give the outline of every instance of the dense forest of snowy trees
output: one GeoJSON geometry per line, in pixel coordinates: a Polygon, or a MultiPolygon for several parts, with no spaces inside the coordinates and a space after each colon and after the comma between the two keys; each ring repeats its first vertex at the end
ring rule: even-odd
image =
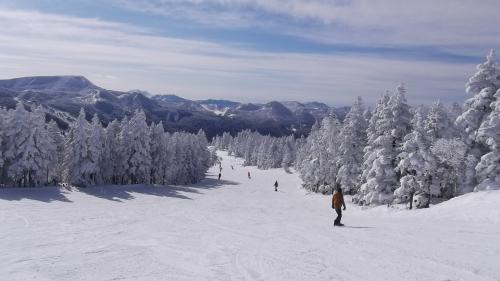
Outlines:
{"type": "Polygon", "coordinates": [[[500,68],[492,51],[466,84],[466,91],[474,97],[466,101],[462,109],[458,103],[448,107],[438,101],[429,107],[423,106],[411,107],[406,100],[406,89],[402,84],[392,93],[384,94],[372,111],[366,110],[360,97],[356,100],[343,123],[332,115],[315,124],[308,137],[295,140],[290,137],[275,138],[248,131],[242,132],[235,137],[225,134],[214,139],[213,144],[220,149],[225,149],[236,156],[244,158],[247,165],[255,165],[263,169],[294,166],[303,179],[305,188],[327,194],[332,192],[336,184],[340,184],[344,191],[353,195],[353,201],[363,205],[413,202],[418,207],[428,207],[430,197],[449,198],[475,190],[488,189],[495,182],[500,182],[500,68]]]}
{"type": "Polygon", "coordinates": [[[187,184],[197,182],[204,178],[206,170],[216,161],[215,155],[207,149],[208,142],[203,130],[195,135],[181,132],[172,134],[165,132],[162,123],[147,125],[144,112],[138,110],[129,119],[113,120],[105,129],[96,115],[89,124],[85,117],[83,108],[68,132],[61,132],[54,121],[45,122],[46,117],[42,107],[35,107],[29,112],[23,105],[18,104],[15,110],[0,109],[0,184],[12,186],[36,186],[61,182],[81,186],[104,184],[187,184]]]}
{"type": "Polygon", "coordinates": [[[267,169],[283,167],[287,168],[293,165],[296,157],[296,142],[293,136],[277,138],[269,136],[264,136],[256,132],[247,130],[240,132],[234,139],[229,133],[225,133],[221,136],[216,136],[212,142],[215,147],[222,150],[226,150],[233,156],[244,158],[244,164],[248,166],[256,166],[261,169],[267,169]]]}

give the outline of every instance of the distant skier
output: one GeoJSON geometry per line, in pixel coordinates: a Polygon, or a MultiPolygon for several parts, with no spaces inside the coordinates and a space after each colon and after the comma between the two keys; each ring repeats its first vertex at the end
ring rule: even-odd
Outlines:
{"type": "Polygon", "coordinates": [[[218,176],[218,180],[222,179],[221,178],[221,173],[219,173],[218,176]]]}
{"type": "Polygon", "coordinates": [[[344,200],[341,187],[340,188],[340,184],[337,184],[336,188],[336,192],[333,194],[332,203],[332,208],[334,208],[337,214],[337,216],[334,222],[334,226],[345,226],[341,223],[342,213],[342,206],[344,211],[346,210],[346,206],[344,200]]]}
{"type": "Polygon", "coordinates": [[[278,185],[278,181],[276,180],[274,184],[275,190],[277,193],[278,189],[277,191],[278,185]]]}
{"type": "Polygon", "coordinates": [[[231,164],[231,169],[234,170],[233,164],[232,166],[231,164]]]}
{"type": "Polygon", "coordinates": [[[248,178],[251,179],[251,176],[249,170],[248,173],[248,178]]]}

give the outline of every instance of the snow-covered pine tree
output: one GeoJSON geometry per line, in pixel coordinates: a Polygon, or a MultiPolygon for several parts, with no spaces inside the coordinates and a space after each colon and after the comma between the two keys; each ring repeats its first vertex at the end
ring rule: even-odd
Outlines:
{"type": "MultiPolygon", "coordinates": [[[[434,146],[434,143],[442,139],[451,140],[459,136],[459,134],[455,126],[454,119],[450,118],[450,116],[454,116],[460,109],[456,104],[452,109],[454,111],[448,111],[445,106],[438,101],[432,106],[428,115],[425,121],[425,133],[430,141],[429,146],[434,146]]],[[[452,167],[447,159],[442,158],[441,155],[436,158],[436,165],[432,178],[434,192],[431,192],[432,196],[437,196],[449,198],[456,196],[461,187],[457,187],[457,183],[458,179],[463,179],[463,174],[457,175],[453,173],[461,173],[464,171],[456,167],[452,167]]],[[[457,146],[458,144],[452,142],[451,145],[457,146]]],[[[448,142],[439,142],[443,144],[448,142]]]]}
{"type": "Polygon", "coordinates": [[[189,143],[192,148],[192,166],[191,175],[189,183],[194,183],[199,181],[205,177],[205,174],[209,167],[209,158],[210,156],[207,148],[208,144],[206,136],[202,129],[196,135],[192,134],[185,134],[189,141],[189,143]]]}
{"type": "Polygon", "coordinates": [[[179,143],[179,138],[178,140],[179,133],[176,133],[171,134],[166,132],[166,157],[169,162],[166,163],[164,172],[165,178],[165,182],[168,184],[176,184],[178,183],[177,179],[181,168],[180,149],[178,149],[179,143]]]}
{"type": "Polygon", "coordinates": [[[165,183],[165,173],[166,169],[165,165],[168,163],[169,159],[167,159],[166,151],[166,136],[162,122],[156,124],[151,124],[151,179],[151,183],[165,183]]]}
{"type": "Polygon", "coordinates": [[[309,135],[305,142],[302,146],[299,152],[296,167],[300,174],[300,176],[304,183],[304,188],[314,191],[318,191],[319,187],[315,171],[318,171],[319,167],[319,160],[320,154],[323,148],[321,141],[321,128],[319,122],[315,122],[312,127],[309,135]]]}
{"type": "Polygon", "coordinates": [[[486,58],[485,62],[477,66],[477,71],[469,80],[466,86],[466,92],[475,96],[465,102],[463,112],[456,120],[456,126],[464,133],[463,138],[467,145],[468,149],[466,158],[468,163],[465,173],[465,192],[471,191],[477,185],[476,170],[475,168],[483,155],[489,153],[490,149],[485,142],[478,138],[478,131],[484,121],[487,120],[492,111],[492,104],[496,101],[495,94],[500,87],[500,70],[498,65],[495,60],[495,54],[493,49],[486,58]]]}
{"type": "Polygon", "coordinates": [[[35,160],[37,168],[37,176],[39,183],[48,183],[50,180],[50,172],[55,163],[58,159],[58,143],[55,141],[62,141],[59,139],[54,139],[49,130],[49,125],[46,121],[46,116],[45,112],[41,106],[37,106],[33,111],[31,115],[31,122],[33,129],[35,148],[38,156],[35,160]]]}
{"type": "Polygon", "coordinates": [[[25,109],[23,104],[17,103],[15,110],[9,110],[4,122],[5,146],[5,151],[4,155],[5,159],[5,168],[7,172],[7,175],[10,181],[19,186],[28,186],[27,171],[26,171],[28,163],[26,163],[27,158],[31,157],[30,154],[33,150],[27,151],[23,151],[24,148],[29,148],[29,145],[33,146],[34,142],[30,135],[29,118],[30,120],[29,114],[25,109]]]}
{"type": "Polygon", "coordinates": [[[439,185],[441,192],[441,196],[450,198],[464,193],[463,186],[464,172],[467,166],[467,161],[466,157],[467,145],[458,138],[452,139],[439,138],[431,145],[431,151],[437,159],[437,168],[434,174],[433,184],[439,185]]]}
{"type": "Polygon", "coordinates": [[[389,103],[389,107],[391,111],[392,119],[391,126],[392,128],[391,133],[397,154],[401,152],[401,147],[400,145],[407,134],[411,132],[412,128],[411,124],[412,118],[410,107],[407,102],[406,97],[406,90],[405,86],[401,83],[396,89],[395,93],[391,97],[389,103]]]}
{"type": "Polygon", "coordinates": [[[399,203],[404,202],[410,202],[410,210],[413,206],[413,199],[415,194],[419,194],[423,201],[418,201],[417,208],[428,207],[430,202],[430,197],[435,190],[432,187],[432,176],[435,170],[436,162],[433,155],[430,150],[430,141],[426,134],[424,123],[424,119],[421,110],[417,110],[412,121],[414,130],[405,136],[402,146],[402,151],[398,156],[399,162],[396,168],[401,174],[400,184],[399,188],[395,190],[394,195],[395,201],[399,203]]]}
{"type": "Polygon", "coordinates": [[[365,148],[367,141],[367,137],[366,132],[368,125],[367,121],[364,116],[365,112],[364,106],[361,97],[358,97],[345,119],[340,133],[339,148],[339,158],[337,165],[340,167],[338,173],[337,182],[340,183],[345,193],[354,193],[357,189],[357,184],[359,183],[362,170],[363,156],[363,149],[365,148]]]}
{"type": "Polygon", "coordinates": [[[55,150],[53,155],[52,162],[49,168],[49,182],[55,183],[59,183],[63,181],[62,175],[64,168],[64,144],[65,142],[64,137],[56,122],[52,119],[47,126],[49,135],[54,145],[55,150]]]}
{"type": "Polygon", "coordinates": [[[93,183],[90,177],[91,173],[95,170],[94,161],[93,163],[91,153],[89,150],[89,139],[90,131],[89,124],[85,118],[85,112],[82,107],[76,120],[71,124],[69,132],[66,137],[65,144],[65,161],[64,178],[67,183],[79,186],[85,186],[93,183]]]}
{"type": "Polygon", "coordinates": [[[197,167],[197,176],[195,180],[198,181],[204,178],[205,174],[209,167],[210,167],[216,163],[212,161],[212,156],[208,148],[209,144],[208,139],[205,132],[201,128],[196,135],[191,135],[194,141],[196,148],[196,159],[198,160],[197,167]]]}
{"type": "Polygon", "coordinates": [[[103,171],[104,167],[103,159],[105,140],[105,132],[103,127],[97,115],[98,114],[94,114],[89,129],[89,149],[91,160],[93,163],[93,170],[91,171],[89,176],[92,184],[103,184],[103,171]]]}
{"type": "Polygon", "coordinates": [[[475,168],[477,177],[479,184],[475,189],[478,190],[482,190],[489,189],[493,182],[500,182],[500,88],[494,96],[495,101],[491,103],[492,111],[483,122],[478,130],[478,140],[487,145],[489,149],[489,152],[483,155],[475,168]]]}
{"type": "Polygon", "coordinates": [[[281,165],[283,168],[287,169],[293,165],[296,157],[296,153],[295,140],[293,136],[289,136],[284,138],[283,139],[283,159],[281,165]]]}
{"type": "Polygon", "coordinates": [[[380,100],[370,120],[367,132],[368,138],[368,142],[365,150],[363,166],[362,184],[358,193],[353,198],[355,202],[365,205],[374,204],[387,204],[393,201],[393,193],[399,186],[400,175],[395,170],[398,163],[398,156],[402,151],[401,146],[404,136],[410,132],[411,128],[411,117],[410,109],[406,101],[404,86],[399,86],[391,97],[387,94],[380,100]]]}
{"type": "Polygon", "coordinates": [[[304,183],[304,187],[315,192],[320,192],[326,194],[330,194],[333,190],[337,177],[338,169],[337,162],[339,158],[339,136],[341,128],[340,123],[334,115],[330,115],[322,120],[321,125],[315,124],[312,129],[311,133],[306,142],[302,147],[299,153],[299,162],[297,166],[304,183]]]}
{"type": "Polygon", "coordinates": [[[307,139],[302,134],[301,137],[296,139],[295,140],[295,150],[294,169],[298,171],[307,156],[308,152],[306,151],[305,147],[307,143],[307,139]]]}
{"type": "Polygon", "coordinates": [[[500,74],[496,60],[496,55],[494,50],[492,49],[486,58],[485,62],[477,66],[477,71],[469,80],[466,86],[466,92],[472,95],[477,95],[482,91],[487,88],[491,88],[495,90],[500,88],[500,74]]]}
{"type": "Polygon", "coordinates": [[[137,110],[129,121],[128,130],[128,156],[127,161],[128,165],[127,173],[132,184],[141,183],[150,183],[151,160],[150,145],[151,141],[150,130],[146,122],[146,118],[145,113],[141,110],[137,110]]]}
{"type": "Polygon", "coordinates": [[[441,138],[446,138],[448,139],[457,137],[457,133],[455,129],[454,121],[450,118],[446,108],[440,101],[436,101],[438,102],[434,103],[425,121],[425,125],[424,129],[426,134],[431,138],[431,141],[441,138]]]}
{"type": "Polygon", "coordinates": [[[263,139],[260,143],[258,150],[257,163],[257,167],[261,169],[267,169],[270,167],[268,167],[270,160],[269,160],[271,156],[270,154],[271,142],[272,141],[270,137],[267,136],[263,138],[263,139]]]}
{"type": "Polygon", "coordinates": [[[32,108],[33,112],[29,112],[25,110],[23,105],[19,103],[16,108],[8,117],[5,127],[7,149],[5,156],[8,162],[8,177],[19,186],[33,186],[46,183],[48,178],[48,170],[53,154],[52,150],[53,146],[50,139],[45,122],[45,114],[41,108],[32,108]]]}
{"type": "Polygon", "coordinates": [[[320,172],[323,182],[324,186],[321,192],[327,194],[333,193],[333,190],[337,181],[337,176],[339,167],[338,163],[340,155],[340,149],[339,151],[340,143],[341,139],[339,137],[341,130],[341,123],[333,113],[329,116],[324,118],[322,122],[323,140],[326,150],[326,159],[319,158],[324,161],[322,165],[321,163],[322,172],[320,172]]]}
{"type": "Polygon", "coordinates": [[[121,126],[119,121],[115,119],[109,123],[104,132],[104,146],[101,160],[102,162],[102,173],[103,181],[108,184],[118,184],[121,182],[121,178],[124,172],[120,169],[125,158],[122,153],[122,149],[120,140],[120,136],[121,126]]]}
{"type": "Polygon", "coordinates": [[[132,143],[130,124],[129,119],[126,115],[120,122],[119,143],[120,152],[121,160],[117,168],[118,173],[119,177],[119,184],[126,184],[130,182],[130,179],[128,173],[129,165],[128,160],[129,156],[132,152],[131,142],[132,143]]]}

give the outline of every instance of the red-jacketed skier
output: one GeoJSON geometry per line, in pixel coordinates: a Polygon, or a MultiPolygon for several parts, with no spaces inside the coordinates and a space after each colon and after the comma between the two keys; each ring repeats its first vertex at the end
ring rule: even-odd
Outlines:
{"type": "Polygon", "coordinates": [[[344,226],[341,222],[342,214],[342,206],[344,211],[345,209],[346,211],[346,206],[344,200],[342,192],[342,190],[339,184],[337,184],[336,191],[333,195],[332,202],[332,208],[336,210],[337,216],[334,222],[334,226],[344,226]]]}

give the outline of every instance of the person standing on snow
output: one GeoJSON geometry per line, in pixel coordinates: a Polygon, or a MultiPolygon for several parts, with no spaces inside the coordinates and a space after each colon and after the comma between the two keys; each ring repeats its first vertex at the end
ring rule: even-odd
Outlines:
{"type": "Polygon", "coordinates": [[[248,178],[250,179],[251,178],[250,173],[248,170],[248,178]]]}
{"type": "Polygon", "coordinates": [[[277,190],[278,186],[278,181],[276,180],[275,184],[274,182],[275,191],[279,191],[277,190]]]}
{"type": "Polygon", "coordinates": [[[337,216],[334,222],[334,226],[344,226],[341,222],[342,214],[342,206],[344,211],[346,210],[346,206],[344,200],[341,187],[340,188],[340,184],[337,184],[336,191],[333,195],[332,202],[332,208],[336,210],[337,216]]]}
{"type": "Polygon", "coordinates": [[[218,180],[222,179],[221,178],[221,173],[219,173],[218,176],[218,180]]]}

